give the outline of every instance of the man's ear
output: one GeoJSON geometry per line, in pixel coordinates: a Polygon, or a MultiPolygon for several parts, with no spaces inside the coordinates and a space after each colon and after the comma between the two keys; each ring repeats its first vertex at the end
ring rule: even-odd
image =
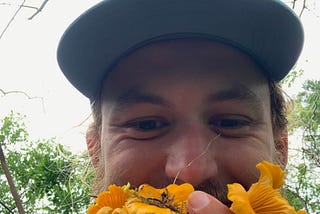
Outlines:
{"type": "Polygon", "coordinates": [[[278,137],[275,144],[277,152],[278,152],[280,156],[279,159],[282,167],[284,168],[286,166],[288,159],[288,132],[287,128],[283,128],[278,135],[278,137]]]}
{"type": "Polygon", "coordinates": [[[87,130],[86,135],[86,139],[88,151],[91,158],[92,163],[95,168],[97,167],[99,161],[100,145],[100,139],[98,131],[94,128],[91,127],[87,130]]]}

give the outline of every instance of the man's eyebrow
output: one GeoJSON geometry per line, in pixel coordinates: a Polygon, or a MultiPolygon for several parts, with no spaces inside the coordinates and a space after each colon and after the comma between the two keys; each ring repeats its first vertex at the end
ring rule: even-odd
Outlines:
{"type": "Polygon", "coordinates": [[[236,85],[234,86],[229,88],[223,89],[208,96],[208,102],[214,102],[232,100],[247,100],[253,103],[260,104],[262,104],[262,101],[260,97],[250,89],[247,87],[243,85],[236,85]]]}
{"type": "Polygon", "coordinates": [[[165,99],[155,94],[148,93],[143,91],[142,89],[132,88],[119,96],[115,101],[115,110],[120,110],[124,108],[128,108],[133,105],[143,103],[155,104],[156,105],[168,106],[170,105],[168,101],[164,100],[165,99]]]}

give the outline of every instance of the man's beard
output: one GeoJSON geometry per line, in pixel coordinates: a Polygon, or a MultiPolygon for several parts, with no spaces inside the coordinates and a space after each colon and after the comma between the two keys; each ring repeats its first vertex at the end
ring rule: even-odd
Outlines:
{"type": "MultiPolygon", "coordinates": [[[[207,179],[198,185],[193,187],[196,191],[197,190],[205,192],[211,195],[224,204],[229,207],[231,206],[232,202],[228,199],[227,194],[228,196],[228,189],[226,184],[222,184],[222,183],[214,179],[207,179]]],[[[148,184],[160,189],[165,187],[170,184],[174,183],[174,179],[169,178],[164,180],[163,180],[162,184],[148,183],[147,181],[148,184]]],[[[118,185],[125,185],[129,182],[115,182],[115,181],[117,179],[113,178],[110,180],[114,181],[110,183],[114,183],[118,185]]],[[[141,183],[140,184],[137,184],[131,183],[131,187],[134,188],[138,188],[141,183]]],[[[185,183],[179,179],[175,182],[175,184],[180,184],[185,183]]],[[[105,185],[104,187],[104,191],[106,189],[105,185]]],[[[142,182],[142,183],[146,183],[147,182],[142,182]]]]}
{"type": "MultiPolygon", "coordinates": [[[[224,204],[229,207],[231,206],[232,202],[228,199],[227,194],[228,196],[228,190],[227,185],[220,182],[215,179],[211,178],[212,179],[209,178],[198,185],[194,186],[194,189],[197,190],[205,192],[211,195],[224,204]]],[[[157,188],[164,188],[168,185],[174,183],[174,179],[170,178],[168,178],[160,181],[163,181],[159,183],[145,182],[139,183],[139,184],[131,183],[131,187],[136,188],[138,188],[140,184],[144,183],[147,183],[157,188]]],[[[99,190],[101,191],[99,192],[106,190],[108,185],[113,184],[121,185],[125,185],[128,183],[127,181],[119,182],[118,177],[110,176],[108,180],[110,182],[101,182],[99,186],[103,188],[99,190]],[[105,184],[102,187],[101,184],[105,184]],[[108,184],[107,186],[105,185],[108,184]]],[[[178,179],[175,182],[177,184],[179,184],[186,183],[179,179],[178,179]]],[[[101,179],[100,181],[104,180],[105,179],[101,179]]]]}
{"type": "Polygon", "coordinates": [[[224,204],[229,207],[231,206],[231,201],[229,201],[227,197],[228,191],[227,186],[222,184],[221,183],[211,179],[212,180],[208,179],[209,180],[206,180],[199,185],[195,186],[195,190],[199,190],[207,193],[213,196],[224,204]]]}

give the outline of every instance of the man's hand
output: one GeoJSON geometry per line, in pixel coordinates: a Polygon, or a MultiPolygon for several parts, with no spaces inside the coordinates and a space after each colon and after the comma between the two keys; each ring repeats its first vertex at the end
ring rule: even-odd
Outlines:
{"type": "Polygon", "coordinates": [[[229,210],[229,208],[223,204],[218,200],[212,196],[204,192],[200,191],[196,191],[192,193],[191,193],[188,199],[187,205],[189,213],[192,214],[232,214],[233,212],[229,210]]]}

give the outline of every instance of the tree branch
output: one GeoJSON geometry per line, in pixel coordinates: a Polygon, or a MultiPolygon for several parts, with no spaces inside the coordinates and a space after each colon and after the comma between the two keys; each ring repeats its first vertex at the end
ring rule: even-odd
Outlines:
{"type": "Polygon", "coordinates": [[[23,1],[23,2],[16,11],[6,26],[0,35],[0,41],[1,39],[2,38],[4,34],[7,30],[15,18],[19,12],[23,7],[26,0],[23,1]]]}
{"type": "MultiPolygon", "coordinates": [[[[38,10],[38,8],[33,6],[25,5],[16,5],[14,6],[19,6],[20,7],[21,6],[25,8],[30,8],[31,9],[38,10]]],[[[9,3],[3,2],[1,3],[0,4],[0,5],[11,6],[12,6],[14,5],[9,3]]]]}
{"type": "Polygon", "coordinates": [[[1,205],[11,214],[13,214],[12,210],[3,202],[0,200],[0,205],[1,205]]]}
{"type": "Polygon", "coordinates": [[[4,90],[0,88],[0,95],[2,92],[3,96],[5,96],[11,94],[21,94],[28,98],[29,99],[40,99],[42,104],[43,112],[45,112],[44,101],[43,97],[33,96],[28,95],[26,92],[22,91],[12,90],[14,91],[4,91],[4,90]]]}
{"type": "Polygon", "coordinates": [[[44,99],[41,97],[35,97],[37,96],[33,97],[29,96],[26,92],[13,90],[14,91],[5,91],[2,89],[0,89],[0,91],[4,96],[10,94],[22,94],[28,98],[29,99],[44,99]]]}
{"type": "Polygon", "coordinates": [[[299,16],[301,18],[304,10],[307,9],[306,2],[306,0],[304,0],[303,3],[302,9],[301,10],[299,16]]]}
{"type": "Polygon", "coordinates": [[[44,0],[42,4],[41,5],[37,10],[32,16],[28,18],[30,20],[34,18],[38,13],[40,13],[45,6],[48,2],[50,0],[44,0]]]}
{"type": "Polygon", "coordinates": [[[298,0],[293,0],[292,5],[292,9],[295,9],[296,1],[298,0]]]}
{"type": "Polygon", "coordinates": [[[25,214],[25,212],[21,202],[21,200],[15,186],[13,179],[9,170],[7,166],[7,164],[3,150],[1,144],[0,145],[0,159],[2,170],[3,170],[8,182],[10,189],[11,193],[13,197],[18,210],[19,214],[25,214]]]}
{"type": "MultiPolygon", "coordinates": [[[[25,5],[26,0],[23,0],[22,4],[21,4],[12,17],[4,29],[1,33],[0,36],[0,41],[1,39],[11,24],[14,20],[17,15],[22,8],[28,8],[35,9],[36,11],[32,16],[27,19],[30,20],[34,18],[38,13],[40,13],[45,6],[48,2],[50,0],[44,0],[40,7],[39,8],[32,6],[25,5]]],[[[10,5],[12,4],[6,3],[1,3],[0,5],[10,5]]]]}

